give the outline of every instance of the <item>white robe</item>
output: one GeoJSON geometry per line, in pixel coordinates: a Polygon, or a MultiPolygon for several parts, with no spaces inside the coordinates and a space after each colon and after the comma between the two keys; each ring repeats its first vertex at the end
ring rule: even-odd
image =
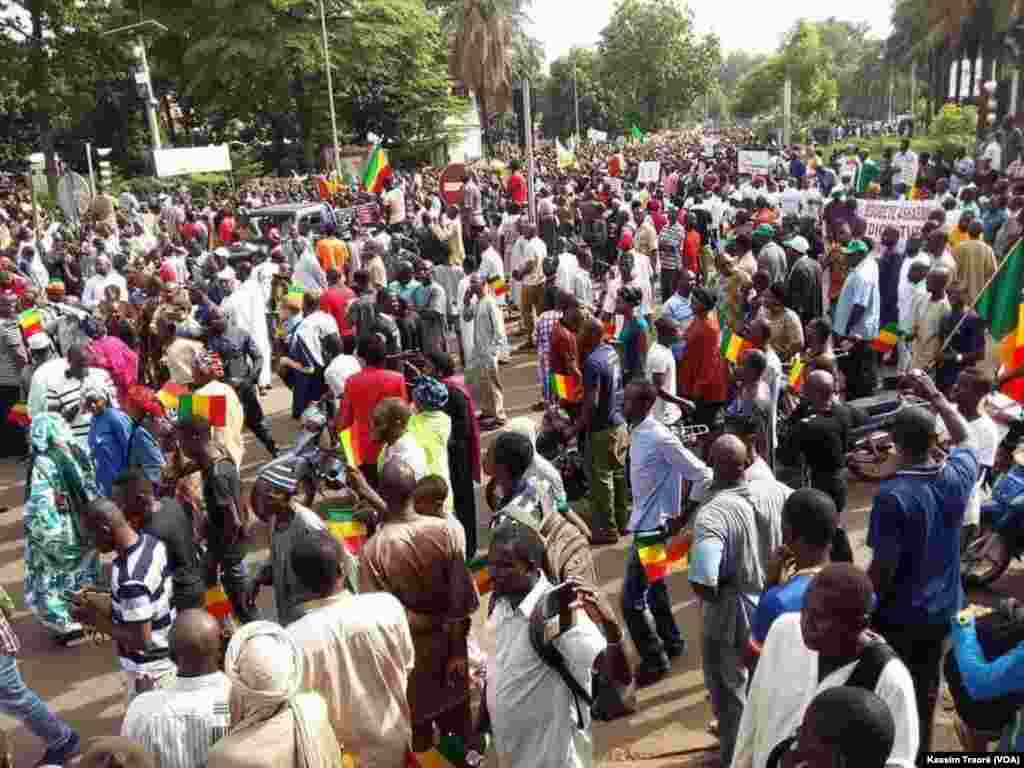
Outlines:
{"type": "Polygon", "coordinates": [[[267,303],[263,296],[262,285],[251,275],[248,280],[240,284],[237,290],[222,301],[222,308],[230,323],[248,332],[262,355],[263,361],[259,382],[260,386],[267,387],[271,381],[271,349],[267,323],[267,303]]]}

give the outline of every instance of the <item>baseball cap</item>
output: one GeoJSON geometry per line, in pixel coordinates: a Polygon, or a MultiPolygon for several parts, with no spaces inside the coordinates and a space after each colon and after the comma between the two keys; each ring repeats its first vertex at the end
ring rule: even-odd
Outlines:
{"type": "Polygon", "coordinates": [[[805,255],[808,251],[810,246],[806,238],[800,235],[798,235],[783,243],[784,246],[805,255]]]}
{"type": "Polygon", "coordinates": [[[760,224],[752,233],[753,235],[773,237],[775,233],[774,228],[769,224],[760,224]]]}
{"type": "Polygon", "coordinates": [[[842,252],[845,254],[851,254],[858,253],[867,254],[869,251],[868,246],[861,240],[852,240],[842,252]]]}

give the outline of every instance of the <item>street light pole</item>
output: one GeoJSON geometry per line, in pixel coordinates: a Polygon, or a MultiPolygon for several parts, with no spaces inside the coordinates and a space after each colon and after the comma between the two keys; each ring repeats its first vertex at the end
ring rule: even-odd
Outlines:
{"type": "MultiPolygon", "coordinates": [[[[158,118],[156,110],[157,102],[155,98],[152,86],[145,45],[143,38],[139,34],[133,52],[143,71],[136,73],[136,83],[145,87],[145,97],[147,116],[153,150],[159,150],[162,146],[158,118]]],[[[102,33],[103,37],[125,32],[131,32],[147,27],[153,27],[164,34],[168,31],[167,27],[154,19],[147,19],[140,22],[112,29],[102,33]]]]}
{"type": "Polygon", "coordinates": [[[322,40],[328,89],[335,163],[335,171],[340,180],[341,174],[341,159],[336,116],[328,41],[326,20],[324,0],[320,0],[320,9],[322,32],[322,40]]]}

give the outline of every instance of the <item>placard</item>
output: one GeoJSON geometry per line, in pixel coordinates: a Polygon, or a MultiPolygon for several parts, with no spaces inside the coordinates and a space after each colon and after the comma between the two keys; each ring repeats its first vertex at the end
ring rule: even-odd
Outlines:
{"type": "Polygon", "coordinates": [[[769,175],[774,168],[774,162],[771,152],[767,150],[744,150],[742,149],[738,151],[738,174],[752,176],[765,175],[769,175]]]}
{"type": "Polygon", "coordinates": [[[889,201],[859,200],[857,206],[858,216],[866,220],[867,224],[866,236],[872,239],[876,242],[880,241],[883,230],[888,227],[895,227],[900,233],[900,238],[905,240],[912,234],[917,233],[928,219],[929,215],[939,208],[937,201],[889,201]]]}
{"type": "Polygon", "coordinates": [[[658,183],[660,180],[660,161],[644,161],[639,164],[638,170],[637,183],[658,183]]]}
{"type": "Polygon", "coordinates": [[[199,173],[232,171],[232,167],[228,144],[202,147],[178,148],[154,150],[154,163],[157,177],[166,177],[199,173]]]}

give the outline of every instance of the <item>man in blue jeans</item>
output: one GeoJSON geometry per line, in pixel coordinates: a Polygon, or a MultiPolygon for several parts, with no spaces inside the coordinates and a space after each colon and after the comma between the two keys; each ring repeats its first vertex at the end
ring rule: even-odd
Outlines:
{"type": "Polygon", "coordinates": [[[7,618],[9,598],[4,591],[0,598],[0,711],[19,720],[32,732],[46,744],[46,750],[37,766],[64,766],[78,752],[80,744],[79,735],[53,713],[34,691],[26,686],[20,674],[16,658],[20,650],[20,642],[7,618]]]}
{"type": "MultiPolygon", "coordinates": [[[[633,499],[632,512],[626,530],[634,535],[676,531],[681,518],[682,480],[689,480],[693,485],[689,498],[696,501],[703,500],[712,481],[712,470],[681,444],[678,437],[656,419],[652,411],[660,391],[651,381],[636,380],[625,387],[624,414],[632,429],[630,449],[630,476],[633,499]]],[[[638,686],[649,685],[664,677],[669,671],[670,659],[683,655],[685,644],[672,614],[670,597],[664,579],[649,584],[635,544],[631,549],[627,564],[622,593],[622,611],[630,634],[642,659],[634,675],[638,686]]]]}

